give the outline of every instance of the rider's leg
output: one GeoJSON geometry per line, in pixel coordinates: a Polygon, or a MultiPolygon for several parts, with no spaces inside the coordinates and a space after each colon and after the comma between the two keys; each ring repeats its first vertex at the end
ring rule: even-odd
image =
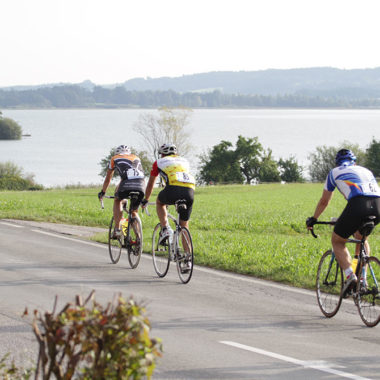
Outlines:
{"type": "Polygon", "coordinates": [[[114,213],[115,227],[119,229],[120,229],[120,223],[122,216],[122,204],[120,199],[116,198],[114,200],[113,215],[114,213]]]}
{"type": "MultiPolygon", "coordinates": [[[[365,249],[368,256],[370,256],[370,247],[367,239],[366,238],[365,245],[365,249]]],[[[356,256],[359,256],[360,252],[360,243],[356,244],[355,253],[356,256]]],[[[360,240],[362,239],[362,236],[357,230],[354,234],[354,238],[360,240]]]]}
{"type": "Polygon", "coordinates": [[[156,209],[157,213],[161,226],[162,227],[166,227],[168,226],[168,222],[166,205],[160,202],[157,197],[156,202],[156,209]]]}
{"type": "Polygon", "coordinates": [[[351,266],[351,257],[349,252],[346,246],[347,239],[343,238],[335,233],[336,232],[333,232],[331,241],[332,241],[333,250],[339,264],[346,274],[347,276],[347,272],[351,266]]]}

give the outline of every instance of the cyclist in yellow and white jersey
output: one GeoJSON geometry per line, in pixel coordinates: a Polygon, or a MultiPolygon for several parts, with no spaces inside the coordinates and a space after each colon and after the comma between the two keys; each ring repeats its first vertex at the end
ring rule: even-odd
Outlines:
{"type": "Polygon", "coordinates": [[[161,236],[161,240],[171,235],[172,231],[168,222],[166,205],[173,205],[176,201],[184,199],[188,208],[179,211],[179,222],[182,227],[188,227],[194,199],[195,179],[190,173],[190,167],[189,163],[185,158],[181,157],[177,154],[177,147],[173,144],[163,144],[159,149],[160,158],[154,162],[146,189],[145,194],[145,198],[142,203],[142,206],[146,205],[150,197],[157,178],[160,174],[165,183],[165,188],[159,194],[156,200],[156,207],[157,213],[162,229],[161,236]]]}

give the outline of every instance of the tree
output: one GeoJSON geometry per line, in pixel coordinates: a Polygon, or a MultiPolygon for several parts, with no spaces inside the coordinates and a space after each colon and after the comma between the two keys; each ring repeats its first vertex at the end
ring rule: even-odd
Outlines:
{"type": "Polygon", "coordinates": [[[227,141],[223,141],[215,146],[208,153],[200,156],[200,171],[198,175],[198,181],[208,183],[212,182],[221,183],[246,183],[250,184],[253,180],[257,180],[265,182],[273,182],[280,181],[280,174],[276,162],[272,157],[272,150],[265,151],[259,142],[257,137],[251,138],[245,138],[239,135],[235,149],[233,149],[233,144],[227,141]]]}
{"type": "Polygon", "coordinates": [[[365,165],[368,169],[372,171],[375,176],[378,177],[380,176],[380,140],[378,141],[373,138],[369,146],[366,150],[366,156],[365,165]]]}
{"type": "Polygon", "coordinates": [[[272,150],[268,148],[268,151],[263,153],[262,159],[260,163],[259,174],[258,179],[262,182],[279,182],[280,180],[280,173],[278,168],[277,163],[272,157],[272,150]]]}
{"type": "Polygon", "coordinates": [[[263,151],[263,147],[258,141],[258,137],[250,138],[245,138],[239,134],[238,139],[236,146],[236,151],[235,151],[239,164],[241,173],[245,176],[246,183],[250,183],[254,179],[259,177],[261,162],[261,156],[263,151]]]}
{"type": "Polygon", "coordinates": [[[189,155],[191,148],[190,139],[190,135],[187,129],[189,121],[190,114],[192,110],[188,108],[171,108],[163,107],[159,109],[159,115],[157,116],[150,113],[145,113],[140,115],[138,120],[135,124],[134,129],[143,139],[148,155],[151,160],[155,160],[159,158],[158,151],[159,147],[165,143],[172,143],[176,145],[179,153],[183,156],[189,155]]]}
{"type": "MultiPolygon", "coordinates": [[[[152,167],[153,163],[148,157],[148,156],[147,152],[143,151],[138,151],[133,148],[131,148],[131,152],[140,158],[141,163],[144,170],[145,175],[147,175],[152,167]]],[[[108,169],[111,158],[116,154],[115,151],[116,148],[112,148],[107,156],[102,159],[99,163],[101,167],[101,172],[100,170],[99,177],[100,175],[103,179],[105,177],[108,169]]],[[[119,173],[116,171],[114,171],[113,178],[116,179],[119,177],[119,173]]]]}
{"type": "Polygon", "coordinates": [[[358,144],[353,144],[346,141],[340,143],[338,147],[328,146],[323,145],[317,147],[315,152],[311,153],[308,157],[311,162],[309,166],[309,170],[310,176],[312,181],[320,182],[324,182],[330,170],[336,166],[335,160],[336,154],[340,149],[349,149],[356,155],[358,164],[364,164],[365,160],[365,152],[360,148],[358,144]]]}
{"type": "Polygon", "coordinates": [[[21,139],[22,133],[22,129],[20,125],[15,121],[9,118],[3,118],[2,114],[0,112],[0,139],[9,140],[17,140],[21,139]]]}
{"type": "Polygon", "coordinates": [[[198,179],[200,182],[211,183],[209,182],[218,183],[243,183],[244,178],[241,173],[239,162],[236,153],[232,148],[232,143],[227,141],[220,141],[222,142],[216,145],[206,154],[200,155],[200,171],[198,175],[198,179]]]}
{"type": "Polygon", "coordinates": [[[287,159],[283,159],[281,158],[278,163],[280,170],[280,176],[282,181],[289,182],[304,182],[305,180],[303,176],[303,169],[298,163],[294,156],[291,156],[287,159]]]}

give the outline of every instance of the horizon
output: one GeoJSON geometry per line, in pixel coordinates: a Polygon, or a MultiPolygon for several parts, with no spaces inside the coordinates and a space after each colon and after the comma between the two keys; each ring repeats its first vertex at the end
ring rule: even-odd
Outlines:
{"type": "Polygon", "coordinates": [[[123,84],[131,80],[139,79],[148,80],[152,80],[164,78],[169,78],[173,79],[182,77],[221,72],[230,73],[245,72],[249,72],[272,71],[270,70],[279,71],[299,70],[318,69],[335,69],[343,71],[364,70],[372,70],[380,68],[380,64],[379,66],[369,67],[346,68],[342,68],[330,66],[319,66],[303,67],[281,68],[271,68],[256,70],[214,70],[206,72],[201,72],[171,76],[162,76],[154,77],[150,76],[142,77],[134,77],[123,80],[110,83],[98,83],[89,78],[84,79],[78,82],[67,82],[63,81],[40,83],[28,83],[9,85],[4,86],[0,85],[0,89],[8,88],[21,87],[47,86],[78,85],[89,82],[97,86],[110,86],[119,84],[123,84]]]}

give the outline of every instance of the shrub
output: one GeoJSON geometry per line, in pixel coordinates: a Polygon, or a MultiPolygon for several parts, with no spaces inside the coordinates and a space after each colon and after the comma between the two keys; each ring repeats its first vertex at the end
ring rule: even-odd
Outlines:
{"type": "Polygon", "coordinates": [[[36,371],[37,378],[40,373],[43,379],[49,379],[53,376],[57,379],[99,379],[115,380],[151,378],[155,365],[155,358],[161,355],[161,342],[149,337],[150,325],[148,319],[144,316],[145,310],[132,299],[126,300],[119,295],[115,300],[104,308],[93,299],[93,291],[84,303],[78,295],[75,305],[68,303],[58,314],[46,312],[42,315],[34,310],[33,330],[39,344],[39,352],[36,371]],[[91,301],[92,307],[85,307],[91,301]]]}
{"type": "Polygon", "coordinates": [[[23,171],[20,167],[13,163],[8,161],[4,163],[0,163],[0,190],[42,190],[44,186],[36,184],[33,178],[33,175],[23,175],[23,171]]]}
{"type": "Polygon", "coordinates": [[[4,118],[0,116],[0,139],[9,140],[16,140],[21,139],[22,133],[22,129],[20,125],[15,121],[9,118],[4,118]]]}

